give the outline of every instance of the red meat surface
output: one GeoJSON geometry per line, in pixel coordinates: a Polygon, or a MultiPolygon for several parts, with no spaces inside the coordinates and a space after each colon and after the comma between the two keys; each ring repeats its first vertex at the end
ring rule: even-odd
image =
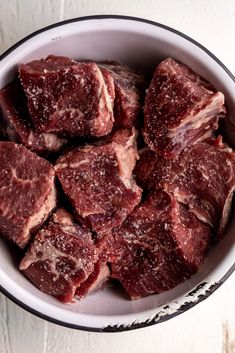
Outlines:
{"type": "Polygon", "coordinates": [[[107,88],[104,78],[100,70],[96,64],[89,62],[77,62],[68,58],[63,57],[49,56],[47,59],[37,60],[19,66],[19,76],[28,100],[29,111],[35,128],[37,132],[55,133],[60,135],[69,137],[80,136],[93,136],[97,137],[106,135],[111,132],[113,124],[113,104],[109,94],[110,90],[110,77],[109,80],[109,88],[107,88]]]}
{"type": "Polygon", "coordinates": [[[71,216],[64,209],[59,209],[53,216],[53,217],[45,227],[39,231],[29,249],[20,264],[20,269],[29,280],[43,292],[53,296],[65,303],[72,301],[77,287],[88,278],[93,271],[97,260],[97,256],[93,241],[89,232],[74,222],[71,216]]]}
{"type": "Polygon", "coordinates": [[[218,125],[219,118],[225,116],[224,96],[221,92],[217,92],[210,84],[183,64],[179,63],[172,59],[166,59],[159,64],[156,69],[145,99],[144,114],[144,128],[143,135],[146,143],[150,149],[167,158],[173,158],[177,156],[181,150],[189,146],[212,136],[218,125]]]}
{"type": "Polygon", "coordinates": [[[229,148],[223,145],[220,138],[206,142],[201,142],[181,152],[179,156],[173,160],[166,160],[147,148],[140,152],[140,158],[135,169],[137,183],[146,190],[161,188],[168,192],[172,193],[178,201],[186,205],[189,209],[197,218],[211,226],[217,232],[222,235],[227,224],[231,208],[232,198],[235,188],[235,153],[229,148]]]}
{"type": "Polygon", "coordinates": [[[136,184],[132,176],[132,172],[136,162],[137,155],[134,128],[132,131],[126,130],[120,130],[116,132],[114,136],[103,143],[76,148],[59,158],[55,167],[57,175],[64,191],[68,197],[76,212],[95,232],[104,234],[114,227],[119,225],[140,201],[141,197],[141,190],[136,184]]]}
{"type": "Polygon", "coordinates": [[[35,132],[30,119],[28,111],[26,98],[19,82],[17,81],[11,83],[0,91],[0,118],[1,132],[5,138],[23,145],[32,151],[41,154],[46,154],[50,152],[57,152],[67,141],[64,139],[60,138],[54,134],[46,133],[40,133],[35,132]]]}
{"type": "Polygon", "coordinates": [[[115,91],[114,113],[115,121],[115,126],[119,128],[123,128],[140,127],[142,118],[142,109],[144,98],[144,93],[146,85],[146,81],[144,76],[140,73],[131,69],[127,66],[116,63],[105,63],[99,65],[103,74],[107,71],[111,73],[114,81],[115,91]]]}
{"type": "Polygon", "coordinates": [[[56,205],[56,193],[54,181],[55,175],[53,167],[49,162],[28,150],[24,147],[11,142],[0,142],[0,233],[5,237],[23,248],[29,241],[32,234],[38,227],[42,225],[56,205]]]}
{"type": "Polygon", "coordinates": [[[87,280],[80,285],[77,289],[75,294],[77,298],[82,299],[87,295],[88,295],[93,292],[104,287],[104,286],[107,282],[110,276],[110,272],[109,267],[105,264],[100,263],[102,262],[98,262],[95,266],[94,270],[91,275],[87,278],[87,280]]]}
{"type": "Polygon", "coordinates": [[[200,221],[182,205],[178,203],[174,196],[163,191],[158,191],[150,194],[145,202],[136,207],[132,214],[128,216],[121,226],[113,230],[113,236],[116,241],[116,253],[119,253],[119,259],[111,264],[111,273],[112,277],[118,279],[132,299],[137,299],[150,294],[163,292],[174,287],[188,278],[198,270],[206,255],[211,240],[212,234],[210,227],[206,224],[200,221]]]}

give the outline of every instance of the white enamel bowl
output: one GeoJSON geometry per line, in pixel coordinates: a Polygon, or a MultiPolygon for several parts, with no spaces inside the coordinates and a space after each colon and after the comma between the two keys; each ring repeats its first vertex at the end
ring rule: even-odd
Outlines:
{"type": "MultiPolygon", "coordinates": [[[[219,60],[199,44],[183,34],[172,29],[156,23],[140,19],[121,16],[96,16],[74,19],[56,24],[34,33],[15,45],[0,57],[0,89],[14,78],[19,63],[27,62],[33,59],[45,57],[50,54],[61,55],[79,59],[104,60],[116,60],[129,65],[151,71],[162,58],[172,57],[187,64],[194,70],[206,78],[225,94],[229,113],[235,116],[235,79],[219,60]]],[[[215,289],[219,287],[234,270],[235,249],[234,222],[231,222],[226,235],[221,243],[217,244],[210,252],[201,270],[194,276],[174,289],[159,295],[154,295],[135,301],[130,301],[123,295],[110,288],[94,293],[82,301],[74,304],[65,305],[51,297],[42,293],[31,284],[18,270],[16,265],[15,250],[0,239],[0,290],[17,304],[36,315],[58,324],[73,328],[95,331],[122,331],[150,325],[161,322],[183,312],[209,296],[215,289]]]]}

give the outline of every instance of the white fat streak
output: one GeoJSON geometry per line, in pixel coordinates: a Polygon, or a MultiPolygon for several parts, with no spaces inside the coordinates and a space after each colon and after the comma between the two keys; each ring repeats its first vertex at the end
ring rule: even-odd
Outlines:
{"type": "Polygon", "coordinates": [[[28,145],[31,146],[32,146],[34,138],[34,134],[33,131],[30,131],[28,138],[28,145]]]}
{"type": "Polygon", "coordinates": [[[213,225],[208,219],[208,218],[203,216],[203,214],[202,214],[195,209],[190,208],[193,199],[197,199],[197,196],[195,195],[190,194],[190,196],[181,192],[180,193],[177,187],[174,191],[174,196],[179,203],[189,206],[190,212],[196,216],[199,220],[213,227],[213,225]]]}
{"type": "Polygon", "coordinates": [[[82,165],[85,164],[87,164],[91,162],[87,159],[85,159],[79,162],[73,163],[60,163],[54,167],[56,168],[54,169],[59,170],[69,168],[77,168],[82,165]]]}
{"type": "Polygon", "coordinates": [[[132,134],[129,138],[125,146],[115,143],[116,142],[113,143],[115,152],[117,157],[117,160],[119,168],[119,172],[120,178],[125,186],[128,188],[135,186],[135,183],[133,183],[132,176],[132,172],[135,166],[138,155],[135,148],[136,134],[134,127],[132,130],[132,134]]]}
{"type": "MultiPolygon", "coordinates": [[[[66,254],[54,247],[50,241],[46,241],[36,244],[39,245],[30,249],[30,252],[27,252],[25,256],[21,262],[19,268],[21,271],[25,270],[33,264],[39,261],[42,262],[49,261],[50,270],[49,271],[54,274],[53,281],[55,281],[59,278],[61,274],[56,267],[57,263],[61,257],[65,257],[75,263],[75,266],[68,276],[69,276],[73,273],[76,273],[77,271],[82,269],[85,273],[85,269],[81,259],[73,256],[70,254],[66,254]],[[36,255],[39,250],[43,254],[40,258],[36,255]]],[[[67,279],[65,273],[64,278],[67,279]]]]}
{"type": "Polygon", "coordinates": [[[105,119],[107,120],[99,122],[103,125],[106,125],[110,118],[114,123],[113,108],[112,100],[108,92],[107,86],[104,79],[103,75],[100,69],[97,67],[96,73],[98,81],[100,82],[100,86],[99,88],[98,95],[100,98],[99,104],[99,108],[101,111],[105,108],[107,108],[109,113],[110,114],[105,114],[103,115],[107,118],[105,119]]]}
{"type": "Polygon", "coordinates": [[[56,113],[57,113],[59,117],[63,117],[67,111],[68,112],[71,113],[72,116],[73,114],[77,117],[78,114],[79,116],[79,118],[84,116],[84,112],[80,110],[78,109],[80,108],[67,107],[66,109],[62,109],[57,111],[56,113]]]}
{"type": "Polygon", "coordinates": [[[50,151],[58,151],[67,141],[66,139],[60,138],[56,135],[51,133],[43,133],[42,135],[44,139],[44,141],[46,148],[50,151]]]}
{"type": "MultiPolygon", "coordinates": [[[[187,119],[183,119],[181,124],[178,126],[174,128],[169,129],[168,137],[169,136],[170,137],[175,136],[176,132],[178,133],[181,128],[183,131],[188,124],[190,128],[196,129],[200,128],[202,124],[204,124],[211,120],[211,118],[217,114],[221,113],[221,109],[217,109],[222,107],[224,103],[224,96],[221,92],[217,92],[214,96],[212,100],[205,109],[201,110],[200,110],[198,114],[194,115],[194,110],[188,115],[187,119]]],[[[195,109],[199,106],[200,106],[201,102],[199,102],[195,109]]]]}
{"type": "MultiPolygon", "coordinates": [[[[222,215],[220,222],[220,225],[218,233],[221,234],[222,234],[227,223],[228,222],[231,210],[231,206],[235,189],[235,185],[234,184],[231,188],[224,204],[222,215]]],[[[233,167],[231,160],[226,160],[227,165],[230,166],[230,178],[227,182],[227,184],[229,184],[234,176],[233,167]]],[[[227,151],[227,149],[223,149],[226,151],[227,151]]],[[[231,153],[229,150],[228,153],[231,153]]]]}

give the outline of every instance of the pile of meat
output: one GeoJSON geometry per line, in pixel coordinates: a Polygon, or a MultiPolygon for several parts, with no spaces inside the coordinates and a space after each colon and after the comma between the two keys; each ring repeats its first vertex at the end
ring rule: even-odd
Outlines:
{"type": "Polygon", "coordinates": [[[144,75],[116,62],[93,63],[88,61],[78,62],[65,57],[51,56],[19,65],[18,78],[0,91],[0,122],[1,126],[0,161],[0,234],[26,251],[19,265],[20,270],[36,287],[66,303],[83,297],[115,279],[119,281],[132,299],[169,290],[188,278],[198,271],[211,245],[222,237],[229,218],[235,183],[235,153],[223,141],[217,132],[219,119],[226,117],[224,95],[188,67],[170,58],[163,61],[157,66],[150,84],[144,75]]]}

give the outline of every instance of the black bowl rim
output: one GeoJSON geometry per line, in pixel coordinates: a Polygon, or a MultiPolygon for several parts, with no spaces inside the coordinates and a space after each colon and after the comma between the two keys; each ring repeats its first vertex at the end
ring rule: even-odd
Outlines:
{"type": "MultiPolygon", "coordinates": [[[[65,327],[84,331],[97,332],[118,332],[127,331],[150,326],[166,321],[186,311],[206,299],[219,288],[234,271],[235,269],[235,262],[233,265],[222,278],[219,282],[211,284],[204,295],[200,295],[196,301],[183,304],[178,310],[170,314],[165,315],[161,317],[155,316],[153,319],[142,322],[135,322],[127,325],[121,324],[99,328],[93,327],[82,326],[61,321],[53,318],[35,310],[19,300],[0,285],[0,291],[13,302],[30,313],[40,318],[52,323],[65,327]]],[[[0,57],[0,62],[22,44],[33,37],[50,29],[72,23],[90,20],[105,19],[117,19],[128,20],[146,23],[166,30],[182,37],[197,46],[210,56],[213,60],[219,64],[219,65],[235,83],[235,77],[225,65],[210,51],[191,37],[175,29],[160,23],[154,21],[132,16],[118,15],[106,14],[108,15],[97,15],[78,17],[58,22],[35,31],[29,35],[20,40],[4,52],[0,57]]]]}

